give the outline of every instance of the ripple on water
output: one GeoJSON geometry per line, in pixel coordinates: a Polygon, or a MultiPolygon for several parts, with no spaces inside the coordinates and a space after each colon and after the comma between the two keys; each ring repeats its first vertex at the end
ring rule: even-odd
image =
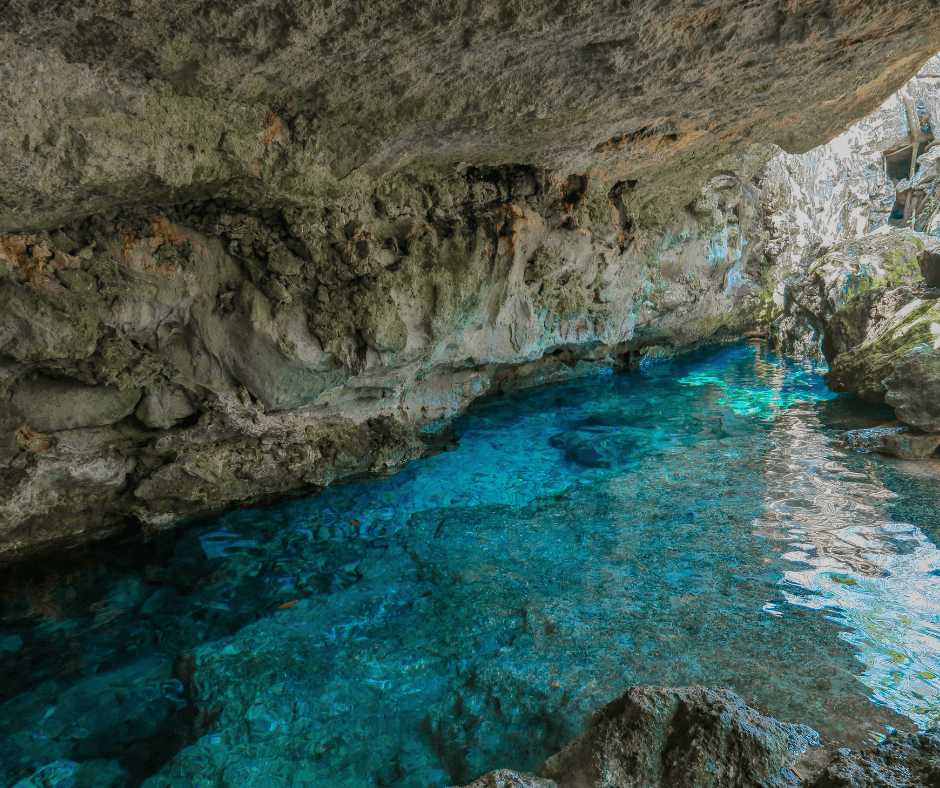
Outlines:
{"type": "Polygon", "coordinates": [[[938,532],[935,477],[875,456],[843,454],[831,444],[832,430],[883,417],[885,411],[827,391],[813,366],[779,357],[752,343],[681,357],[670,368],[582,380],[488,403],[456,421],[460,448],[413,464],[391,479],[331,488],[318,497],[242,510],[74,568],[69,583],[50,584],[5,603],[0,648],[14,682],[0,711],[0,782],[36,776],[24,785],[198,785],[420,786],[458,784],[499,765],[529,770],[580,732],[592,712],[633,683],[727,685],[768,714],[813,725],[840,745],[856,746],[890,725],[930,725],[940,716],[940,556],[932,539],[938,532]],[[204,710],[195,721],[186,702],[204,710]]]}

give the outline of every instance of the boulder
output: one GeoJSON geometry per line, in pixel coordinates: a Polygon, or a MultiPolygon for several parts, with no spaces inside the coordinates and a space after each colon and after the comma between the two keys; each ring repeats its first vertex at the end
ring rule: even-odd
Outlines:
{"type": "Polygon", "coordinates": [[[834,313],[826,326],[822,344],[823,355],[831,366],[837,356],[850,350],[861,344],[874,329],[909,303],[917,298],[917,292],[911,287],[894,287],[892,288],[880,288],[864,291],[848,301],[834,313]]]}
{"type": "MultiPolygon", "coordinates": [[[[905,291],[900,293],[887,289],[879,294],[875,302],[884,317],[867,321],[864,339],[856,346],[846,349],[841,345],[830,359],[830,370],[824,378],[832,390],[855,392],[863,399],[902,407],[905,414],[896,413],[901,421],[929,432],[940,428],[940,421],[928,415],[931,411],[930,398],[936,393],[924,387],[933,377],[937,361],[934,357],[940,349],[940,299],[905,291]],[[918,390],[911,389],[911,381],[916,381],[918,390]],[[897,393],[888,399],[889,388],[897,393]]],[[[865,319],[865,310],[850,302],[832,318],[849,323],[865,319]]]]}
{"type": "Polygon", "coordinates": [[[926,433],[906,427],[880,427],[876,428],[853,430],[845,433],[842,440],[847,447],[860,450],[888,454],[904,459],[923,459],[933,454],[940,444],[940,433],[926,433]]]}
{"type": "Polygon", "coordinates": [[[918,734],[893,732],[883,741],[860,752],[843,749],[837,751],[831,763],[808,784],[808,788],[911,788],[915,786],[940,786],[940,732],[934,730],[918,734]]]}
{"type": "MultiPolygon", "coordinates": [[[[884,402],[893,407],[897,418],[901,421],[925,431],[940,431],[940,350],[937,346],[940,341],[940,335],[933,342],[916,345],[900,359],[893,371],[885,380],[886,393],[884,402]]],[[[930,328],[940,333],[940,322],[931,322],[930,328]]]]}
{"type": "MultiPolygon", "coordinates": [[[[932,288],[940,287],[940,252],[935,251],[925,250],[918,258],[918,263],[920,267],[923,278],[927,287],[932,288]]],[[[940,151],[940,147],[936,150],[940,151]]]]}
{"type": "Polygon", "coordinates": [[[91,386],[73,380],[38,377],[34,380],[21,382],[13,394],[12,404],[22,412],[27,426],[40,432],[47,432],[84,427],[104,426],[116,422],[132,413],[141,395],[139,388],[123,391],[111,386],[91,386]]]}
{"type": "Polygon", "coordinates": [[[807,747],[818,743],[817,733],[807,726],[786,723],[761,715],[728,689],[695,686],[679,688],[633,687],[595,714],[584,734],[544,763],[537,773],[563,786],[671,788],[695,788],[797,786],[802,782],[791,769],[793,758],[807,747]]]}
{"type": "Polygon", "coordinates": [[[775,339],[784,350],[813,356],[818,355],[819,343],[836,311],[855,296],[886,286],[912,286],[922,278],[920,258],[940,249],[937,239],[906,229],[900,230],[884,227],[860,238],[844,242],[812,263],[804,277],[786,288],[783,313],[774,326],[775,339]]]}

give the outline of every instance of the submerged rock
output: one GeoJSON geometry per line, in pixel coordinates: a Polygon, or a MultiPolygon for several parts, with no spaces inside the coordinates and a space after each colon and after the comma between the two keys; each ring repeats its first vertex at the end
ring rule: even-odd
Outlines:
{"type": "Polygon", "coordinates": [[[13,772],[34,773],[17,785],[32,786],[124,786],[126,773],[108,758],[120,760],[139,771],[162,736],[172,741],[176,712],[185,705],[182,684],[173,678],[172,661],[162,656],[152,656],[113,671],[88,676],[69,686],[51,680],[9,700],[3,706],[0,727],[0,760],[13,772]]]}
{"type": "Polygon", "coordinates": [[[510,770],[502,769],[485,774],[464,788],[557,788],[557,783],[551,780],[540,778],[534,775],[515,772],[510,770]]]}
{"type": "Polygon", "coordinates": [[[563,786],[594,786],[598,788],[617,788],[621,786],[642,786],[652,788],[699,788],[795,786],[801,782],[791,768],[793,757],[818,741],[817,733],[807,726],[784,723],[758,713],[729,690],[694,686],[682,688],[634,687],[595,714],[584,734],[549,760],[537,772],[563,786]]]}
{"type": "Polygon", "coordinates": [[[845,445],[851,448],[893,455],[903,459],[923,459],[932,455],[940,444],[940,433],[926,433],[906,427],[880,427],[848,431],[843,438],[845,445]]]}
{"type": "Polygon", "coordinates": [[[917,786],[928,788],[940,785],[940,731],[929,731],[918,734],[895,732],[891,734],[882,742],[860,752],[844,749],[837,752],[830,764],[809,783],[807,788],[913,788],[917,786]]]}
{"type": "Polygon", "coordinates": [[[125,788],[129,785],[128,773],[115,760],[90,760],[79,763],[72,761],[61,759],[45,765],[29,776],[14,784],[12,788],[125,788]]]}

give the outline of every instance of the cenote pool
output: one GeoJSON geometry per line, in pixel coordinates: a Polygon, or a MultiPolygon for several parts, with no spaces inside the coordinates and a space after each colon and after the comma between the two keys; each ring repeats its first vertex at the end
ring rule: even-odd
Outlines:
{"type": "Polygon", "coordinates": [[[756,343],[711,348],[647,370],[595,377],[488,402],[456,421],[459,448],[414,463],[394,477],[333,488],[319,496],[234,512],[145,542],[125,544],[20,584],[3,601],[0,640],[5,675],[0,708],[0,784],[7,786],[267,786],[457,786],[494,767],[530,770],[581,732],[590,714],[634,683],[727,685],[767,714],[812,725],[838,746],[857,746],[891,727],[929,727],[940,718],[940,459],[914,464],[838,450],[832,439],[839,430],[873,424],[891,412],[827,390],[813,365],[777,356],[756,343]]]}

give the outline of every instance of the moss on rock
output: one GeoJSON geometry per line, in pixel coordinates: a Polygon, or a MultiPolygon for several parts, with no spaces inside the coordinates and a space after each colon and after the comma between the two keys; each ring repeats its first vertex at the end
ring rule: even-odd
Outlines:
{"type": "MultiPolygon", "coordinates": [[[[875,402],[884,402],[889,391],[888,379],[901,367],[909,372],[918,367],[932,367],[937,352],[934,347],[940,336],[940,299],[926,300],[909,291],[898,300],[895,290],[883,289],[878,291],[880,301],[895,295],[896,311],[891,312],[880,322],[868,327],[862,342],[835,356],[830,363],[830,370],[824,378],[832,390],[856,392],[863,399],[875,402]]],[[[861,293],[845,305],[838,319],[853,323],[856,315],[868,315],[867,303],[871,297],[861,293]]],[[[921,396],[929,398],[933,389],[927,386],[921,396]]],[[[895,378],[892,386],[900,386],[902,380],[895,378]]],[[[940,424],[936,427],[921,427],[927,429],[940,428],[940,424]]]]}

